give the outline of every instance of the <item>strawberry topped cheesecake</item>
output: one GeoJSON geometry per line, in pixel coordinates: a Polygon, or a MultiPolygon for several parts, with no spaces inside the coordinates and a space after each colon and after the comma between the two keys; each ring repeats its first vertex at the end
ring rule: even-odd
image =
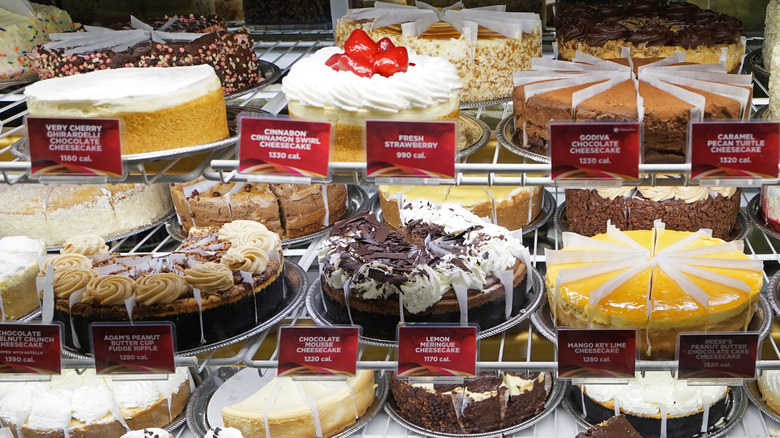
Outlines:
{"type": "Polygon", "coordinates": [[[282,82],[282,91],[287,95],[289,115],[294,119],[333,122],[335,127],[331,161],[365,161],[363,143],[365,121],[375,119],[409,120],[416,121],[452,119],[459,115],[459,91],[462,85],[454,66],[444,59],[420,55],[402,46],[396,47],[387,37],[375,42],[364,31],[357,29],[349,37],[343,50],[337,47],[325,47],[313,55],[294,64],[282,82]]]}

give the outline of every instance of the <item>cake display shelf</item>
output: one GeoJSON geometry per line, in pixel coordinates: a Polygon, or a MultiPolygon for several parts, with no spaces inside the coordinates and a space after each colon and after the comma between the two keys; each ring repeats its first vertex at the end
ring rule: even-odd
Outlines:
{"type": "MultiPolygon", "coordinates": [[[[227,400],[223,397],[211,399],[217,391],[226,392],[240,384],[234,381],[230,379],[240,373],[255,373],[259,376],[249,376],[241,382],[249,381],[253,384],[257,384],[257,387],[242,388],[242,390],[251,392],[255,391],[266,381],[270,379],[272,373],[264,373],[259,370],[248,369],[233,367],[225,367],[214,370],[210,376],[198,387],[191,397],[186,410],[186,421],[191,432],[199,438],[203,438],[209,429],[221,424],[215,424],[222,408],[227,405],[227,400]]],[[[374,378],[376,382],[376,396],[364,414],[353,424],[336,434],[327,438],[344,438],[355,433],[365,426],[379,413],[387,398],[389,391],[389,380],[387,374],[376,370],[374,378]]]]}

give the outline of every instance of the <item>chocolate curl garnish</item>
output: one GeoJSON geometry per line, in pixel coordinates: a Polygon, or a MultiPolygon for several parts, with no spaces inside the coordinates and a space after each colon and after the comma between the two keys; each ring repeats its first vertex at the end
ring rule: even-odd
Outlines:
{"type": "Polygon", "coordinates": [[[49,35],[51,42],[43,44],[46,49],[63,49],[66,55],[82,54],[105,50],[111,50],[115,52],[121,52],[141,43],[148,42],[165,43],[171,41],[193,41],[205,35],[200,33],[164,32],[179,18],[175,16],[159,29],[155,30],[150,26],[131,16],[131,25],[136,29],[132,30],[115,30],[107,28],[94,26],[84,26],[85,32],[54,33],[49,35]]]}

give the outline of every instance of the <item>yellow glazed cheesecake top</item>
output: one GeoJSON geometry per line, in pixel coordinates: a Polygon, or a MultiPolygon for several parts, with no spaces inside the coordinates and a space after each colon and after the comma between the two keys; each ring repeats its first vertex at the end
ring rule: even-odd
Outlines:
{"type": "Polygon", "coordinates": [[[743,241],[726,242],[709,236],[706,229],[695,233],[666,230],[661,227],[650,230],[621,231],[610,225],[606,233],[589,238],[572,233],[564,233],[564,249],[547,251],[547,285],[555,299],[588,315],[591,323],[615,326],[642,327],[648,324],[658,325],[686,323],[713,324],[737,315],[748,305],[757,300],[762,286],[763,262],[750,259],[743,253],[743,241]]]}

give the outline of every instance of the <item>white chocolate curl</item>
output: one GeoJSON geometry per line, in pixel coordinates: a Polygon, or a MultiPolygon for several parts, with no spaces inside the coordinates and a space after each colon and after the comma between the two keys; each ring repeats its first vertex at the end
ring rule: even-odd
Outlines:
{"type": "Polygon", "coordinates": [[[163,304],[172,302],[189,290],[189,283],[181,276],[171,273],[158,273],[145,276],[137,281],[136,297],[137,302],[144,305],[163,304]]]}
{"type": "Polygon", "coordinates": [[[96,303],[103,306],[119,305],[123,305],[125,300],[131,297],[135,291],[136,287],[136,282],[132,278],[119,275],[108,275],[92,279],[87,285],[86,289],[82,297],[82,303],[96,303]]]}
{"type": "Polygon", "coordinates": [[[81,234],[83,235],[74,236],[66,240],[60,252],[62,254],[73,254],[71,253],[81,254],[86,256],[95,255],[105,255],[109,254],[109,247],[105,244],[105,240],[100,236],[93,234],[81,234]]]}

